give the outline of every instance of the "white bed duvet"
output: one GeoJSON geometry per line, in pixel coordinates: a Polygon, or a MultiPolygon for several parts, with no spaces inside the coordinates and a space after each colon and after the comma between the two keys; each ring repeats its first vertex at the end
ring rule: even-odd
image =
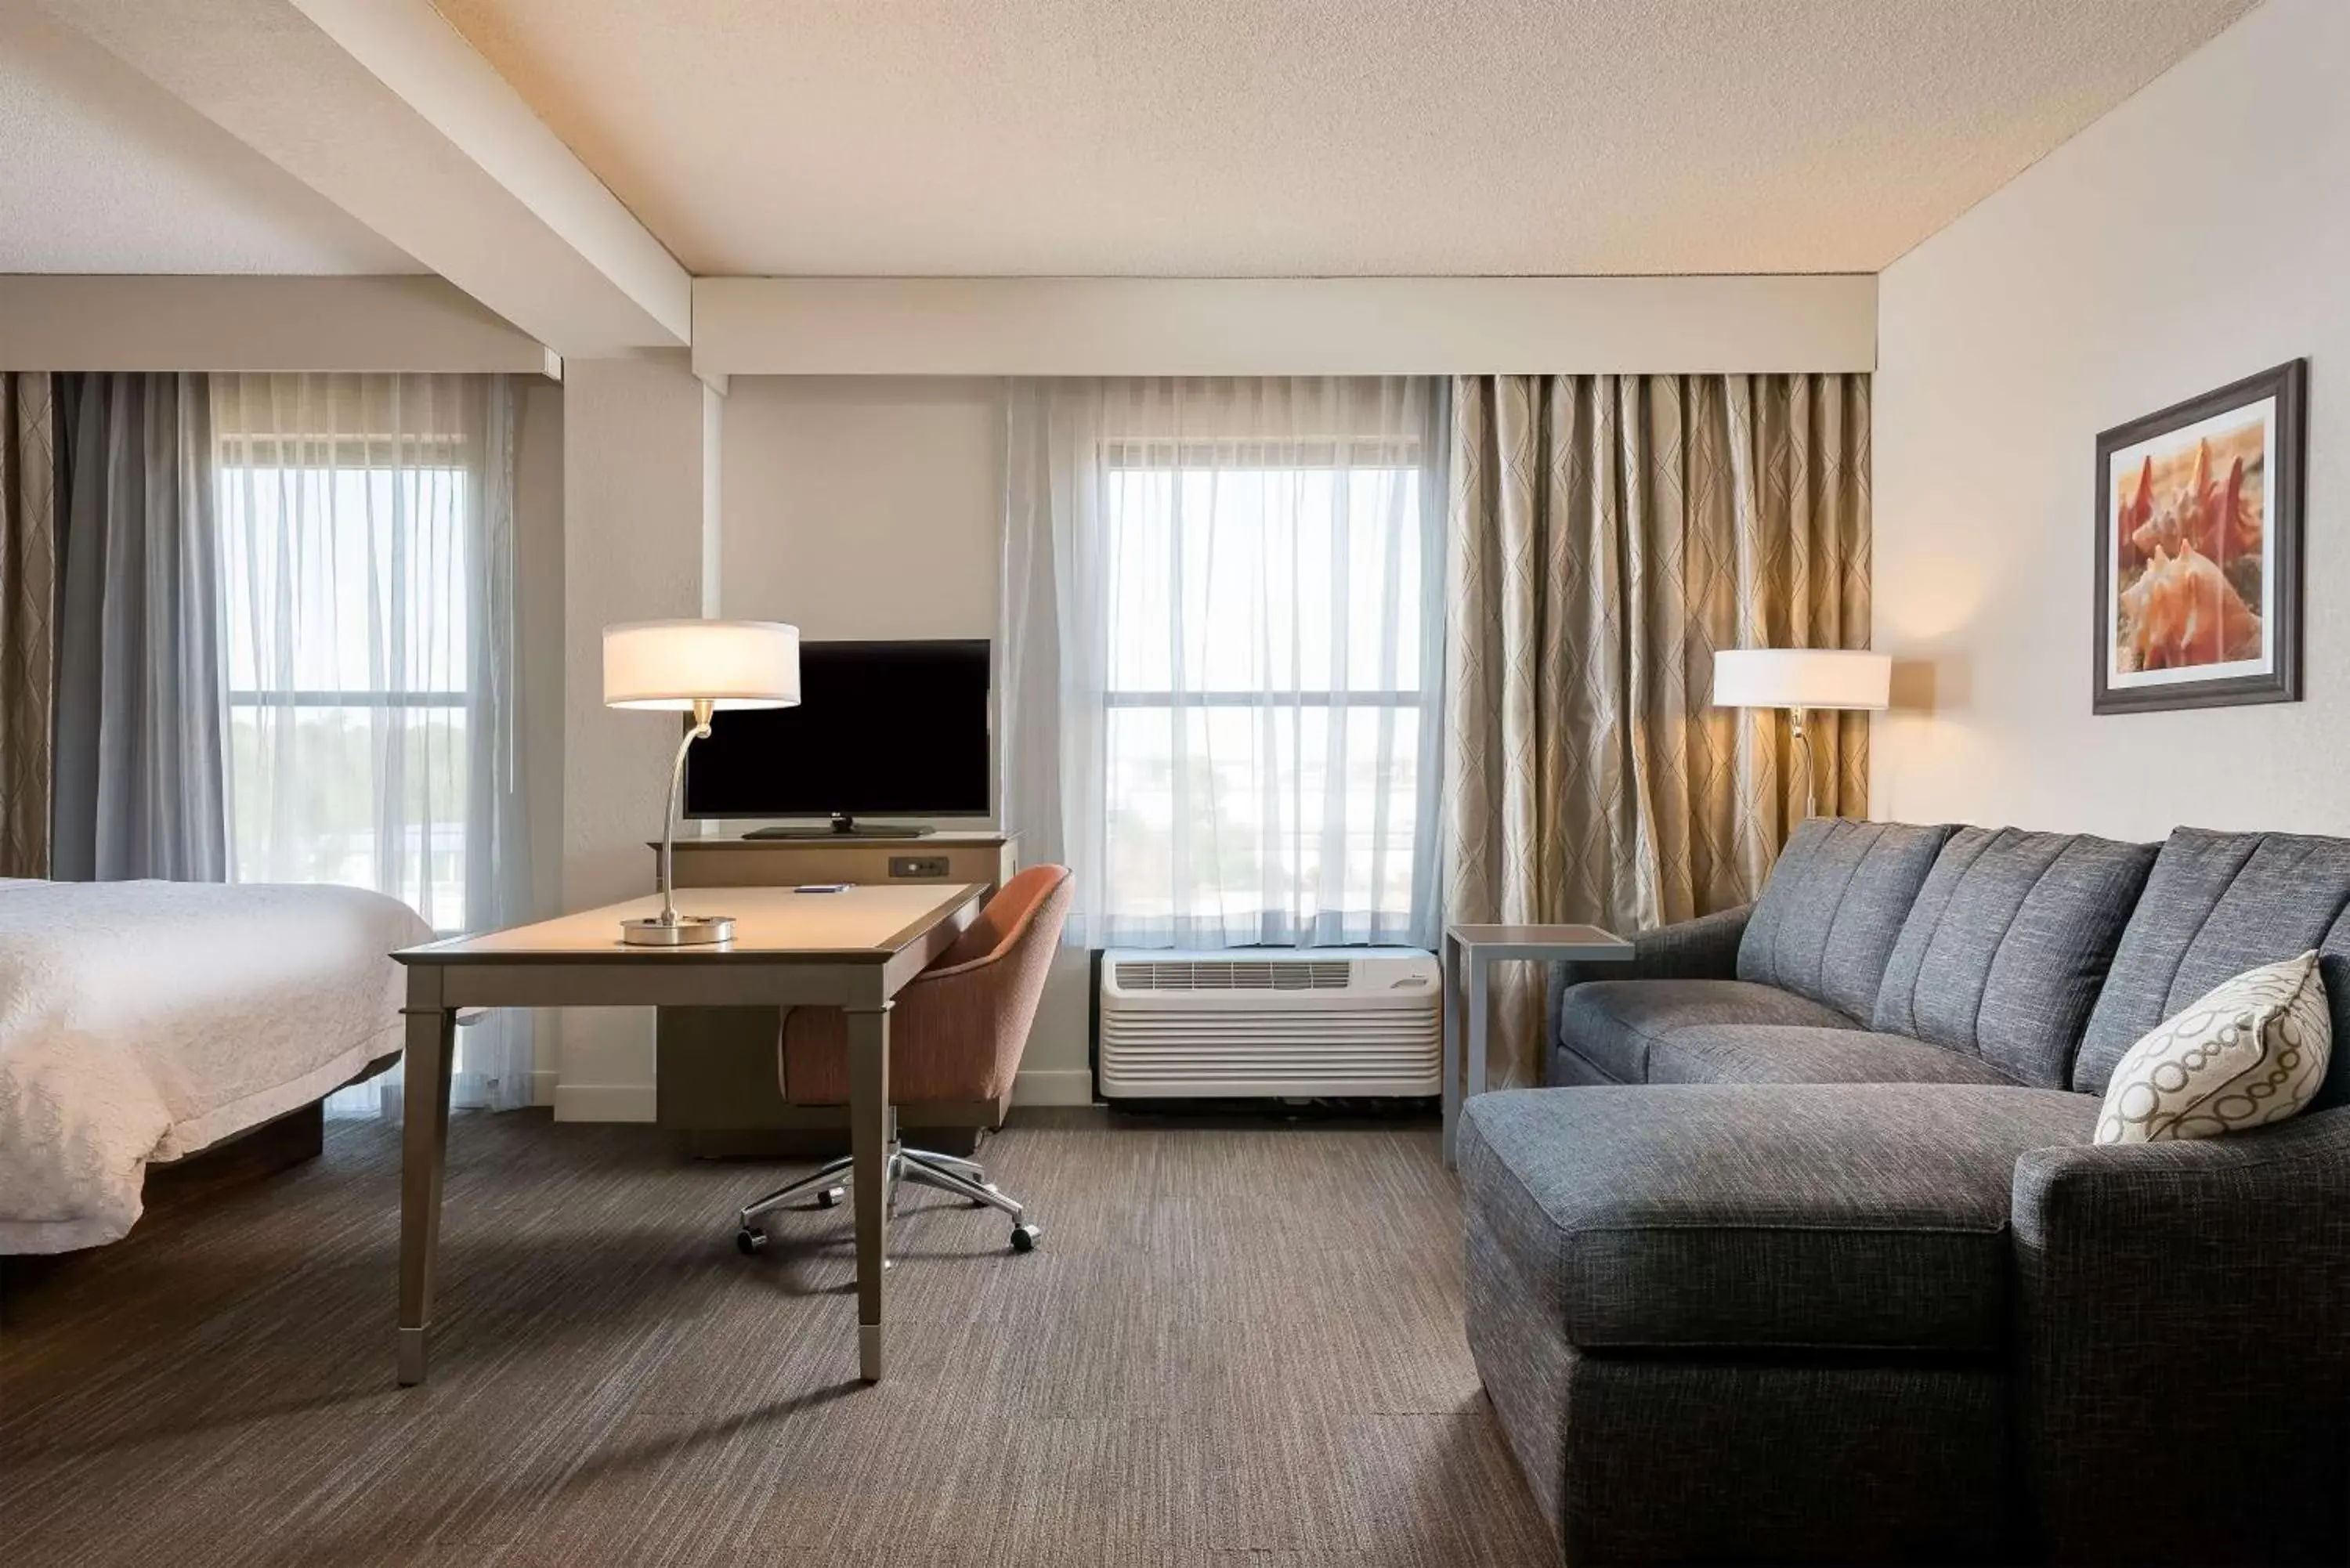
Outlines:
{"type": "Polygon", "coordinates": [[[0,1253],[62,1251],[120,1239],[140,1214],[144,1165],[192,1152],[320,1096],[400,1044],[401,975],[388,953],[432,935],[406,905],[368,890],[326,886],[231,886],[148,881],[98,883],[0,881],[0,1253]]]}

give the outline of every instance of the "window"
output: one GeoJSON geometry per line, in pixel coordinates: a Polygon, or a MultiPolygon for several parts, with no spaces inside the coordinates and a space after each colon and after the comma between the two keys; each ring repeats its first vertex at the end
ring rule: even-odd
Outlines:
{"type": "MultiPolygon", "coordinates": [[[[219,374],[210,379],[226,711],[230,874],[238,881],[333,882],[370,888],[403,901],[442,934],[513,923],[531,914],[531,883],[516,692],[514,392],[503,376],[219,374]]],[[[534,1088],[529,1012],[500,1009],[463,1033],[454,1065],[453,1103],[506,1107],[530,1103],[534,1088]]],[[[328,1115],[366,1115],[394,1105],[390,1075],[329,1097],[328,1115]]]]}
{"type": "Polygon", "coordinates": [[[468,787],[468,475],[451,452],[427,452],[397,467],[362,441],[291,455],[312,462],[291,465],[267,441],[228,441],[218,480],[227,658],[232,868],[238,881],[338,882],[376,888],[409,902],[438,930],[466,927],[466,808],[468,787]]]}
{"type": "Polygon", "coordinates": [[[1003,556],[997,656],[1002,806],[1030,857],[1066,860],[1076,874],[1066,941],[1100,948],[1429,942],[1436,921],[1445,382],[1429,378],[1022,379],[1007,389],[1003,556]]]}
{"type": "Polygon", "coordinates": [[[1421,901],[1430,830],[1425,691],[1434,662],[1421,466],[1416,444],[1395,441],[1193,444],[1148,441],[1108,443],[1101,456],[1106,557],[1102,906],[1108,940],[1196,943],[1406,940],[1421,901]]]}

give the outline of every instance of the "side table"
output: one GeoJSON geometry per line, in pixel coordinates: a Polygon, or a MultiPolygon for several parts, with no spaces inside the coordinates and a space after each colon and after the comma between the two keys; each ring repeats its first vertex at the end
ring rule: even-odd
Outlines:
{"type": "Polygon", "coordinates": [[[1445,929],[1440,957],[1444,999],[1442,1032],[1442,1152],[1448,1168],[1455,1165],[1458,1120],[1467,1096],[1483,1092],[1487,1081],[1490,972],[1495,960],[1627,961],[1634,952],[1632,943],[1600,928],[1580,924],[1452,924],[1445,929]],[[1467,1057],[1465,1085],[1462,1071],[1463,1040],[1467,1057]]]}

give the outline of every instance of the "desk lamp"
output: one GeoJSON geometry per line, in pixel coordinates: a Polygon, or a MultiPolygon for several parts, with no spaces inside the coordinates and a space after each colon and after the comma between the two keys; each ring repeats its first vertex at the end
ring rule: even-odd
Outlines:
{"type": "Polygon", "coordinates": [[[692,742],[708,736],[714,711],[796,706],[800,700],[798,631],[794,626],[772,622],[706,619],[668,619],[611,625],[602,631],[604,703],[617,709],[691,713],[692,718],[674,757],[661,842],[660,881],[663,907],[658,916],[622,921],[622,941],[630,945],[671,947],[723,942],[732,940],[734,921],[729,915],[680,915],[673,903],[673,828],[680,813],[683,769],[692,742]]]}

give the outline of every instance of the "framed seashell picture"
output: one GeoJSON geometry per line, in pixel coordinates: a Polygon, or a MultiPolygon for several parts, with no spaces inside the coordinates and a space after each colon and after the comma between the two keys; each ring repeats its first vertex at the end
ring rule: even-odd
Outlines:
{"type": "Polygon", "coordinates": [[[2096,447],[2095,665],[2093,711],[2106,713],[2298,701],[2301,691],[2302,532],[2306,360],[2297,359],[2101,433],[2096,447]]]}

